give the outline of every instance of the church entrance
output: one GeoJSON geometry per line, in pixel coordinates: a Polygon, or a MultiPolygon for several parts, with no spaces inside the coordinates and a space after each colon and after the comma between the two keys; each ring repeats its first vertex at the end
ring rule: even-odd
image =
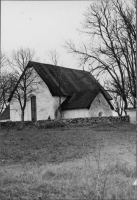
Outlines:
{"type": "Polygon", "coordinates": [[[32,96],[31,99],[31,119],[32,121],[36,121],[37,119],[36,106],[36,96],[32,96]]]}

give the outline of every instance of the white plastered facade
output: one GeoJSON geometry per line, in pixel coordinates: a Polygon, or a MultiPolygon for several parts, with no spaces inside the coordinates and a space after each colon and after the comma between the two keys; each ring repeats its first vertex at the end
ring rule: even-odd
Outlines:
{"type": "MultiPolygon", "coordinates": [[[[30,96],[27,101],[24,116],[24,120],[27,121],[31,121],[31,96],[36,96],[36,110],[37,120],[45,120],[49,118],[50,116],[50,119],[55,119],[56,115],[56,111],[59,105],[59,97],[53,97],[48,87],[47,86],[40,77],[37,77],[37,84],[34,85],[34,89],[35,88],[32,93],[32,94],[28,95],[30,96]]],[[[21,121],[21,110],[20,106],[19,101],[14,98],[13,97],[10,103],[10,120],[13,121],[21,121]]],[[[63,98],[62,98],[63,100],[65,99],[63,98]]]]}

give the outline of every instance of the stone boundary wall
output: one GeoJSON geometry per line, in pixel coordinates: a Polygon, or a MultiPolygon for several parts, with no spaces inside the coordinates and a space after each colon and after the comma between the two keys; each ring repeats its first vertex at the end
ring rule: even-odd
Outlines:
{"type": "Polygon", "coordinates": [[[91,123],[98,123],[105,122],[103,123],[116,122],[129,122],[129,116],[115,117],[109,116],[111,117],[98,117],[82,118],[66,119],[62,121],[68,124],[76,124],[91,123]]]}
{"type": "MultiPolygon", "coordinates": [[[[112,116],[108,117],[98,117],[82,118],[67,119],[57,120],[40,120],[36,122],[29,121],[25,121],[24,123],[26,126],[29,125],[39,126],[42,125],[57,123],[61,122],[67,125],[68,124],[86,124],[101,123],[101,122],[106,123],[128,123],[130,120],[129,116],[123,116],[119,117],[115,116],[112,116]]],[[[22,123],[20,122],[16,122],[8,121],[6,122],[1,122],[1,124],[3,127],[7,126],[11,127],[14,126],[18,126],[22,123]]]]}

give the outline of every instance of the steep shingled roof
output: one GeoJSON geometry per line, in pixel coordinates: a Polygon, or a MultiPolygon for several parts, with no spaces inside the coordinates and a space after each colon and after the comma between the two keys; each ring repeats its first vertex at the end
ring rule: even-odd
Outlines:
{"type": "Polygon", "coordinates": [[[48,86],[53,96],[63,95],[68,96],[74,93],[76,93],[87,90],[91,90],[93,91],[94,89],[101,88],[106,93],[106,97],[110,100],[112,99],[110,96],[104,89],[96,80],[91,74],[90,72],[79,70],[66,68],[53,65],[40,63],[36,62],[30,62],[36,71],[43,80],[48,86]]]}
{"type": "Polygon", "coordinates": [[[99,89],[94,89],[96,90],[90,91],[91,90],[83,91],[78,93],[74,93],[72,96],[67,98],[61,105],[61,110],[67,110],[76,109],[87,108],[89,109],[91,104],[95,98],[99,93],[99,92],[103,94],[104,97],[110,106],[112,110],[113,108],[113,107],[109,100],[108,100],[104,94],[104,92],[99,89]]]}
{"type": "Polygon", "coordinates": [[[21,78],[25,72],[29,67],[33,67],[38,74],[46,84],[48,87],[50,91],[53,96],[67,96],[72,98],[69,98],[68,103],[73,102],[73,108],[75,104],[75,99],[76,99],[80,97],[79,101],[81,102],[78,106],[85,104],[86,101],[82,100],[86,98],[88,102],[88,98],[92,99],[98,91],[102,91],[104,95],[107,100],[112,100],[111,96],[110,96],[93,76],[90,72],[62,67],[57,66],[53,65],[29,61],[29,62],[13,91],[9,98],[9,102],[10,101],[14,93],[21,78]],[[84,93],[88,90],[87,94],[84,93]]]}
{"type": "Polygon", "coordinates": [[[90,106],[90,105],[95,98],[99,92],[99,90],[93,90],[92,92],[90,91],[83,91],[78,93],[74,93],[71,97],[67,98],[61,105],[61,110],[79,109],[82,108],[89,108],[90,106]]]}

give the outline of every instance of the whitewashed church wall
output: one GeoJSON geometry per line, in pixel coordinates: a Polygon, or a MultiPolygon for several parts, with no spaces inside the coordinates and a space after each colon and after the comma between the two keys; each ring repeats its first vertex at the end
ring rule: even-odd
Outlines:
{"type": "Polygon", "coordinates": [[[109,116],[112,116],[112,111],[109,104],[108,103],[104,97],[102,93],[99,93],[93,101],[90,107],[89,112],[89,117],[99,117],[99,113],[102,112],[102,116],[107,116],[105,117],[109,116]]]}
{"type": "Polygon", "coordinates": [[[20,105],[18,101],[14,99],[12,99],[10,103],[10,120],[13,121],[21,121],[21,112],[20,105]]]}
{"type": "MultiPolygon", "coordinates": [[[[60,119],[62,114],[62,111],[60,114],[58,107],[59,109],[60,103],[60,97],[54,97],[54,109],[53,107],[54,113],[54,119],[60,119]]],[[[61,103],[67,98],[65,97],[61,97],[61,103]]]]}
{"type": "Polygon", "coordinates": [[[87,109],[72,109],[74,110],[70,110],[64,111],[62,113],[62,117],[63,119],[78,118],[82,118],[89,117],[89,110],[87,109]]]}
{"type": "Polygon", "coordinates": [[[54,98],[51,94],[48,88],[44,82],[42,82],[42,84],[40,86],[36,95],[36,99],[37,115],[37,120],[44,120],[48,119],[49,115],[51,119],[54,119],[54,113],[53,109],[54,105],[54,98]]]}
{"type": "MultiPolygon", "coordinates": [[[[42,80],[40,77],[39,77],[37,81],[39,83],[32,86],[34,88],[33,92],[29,95],[30,97],[27,102],[24,115],[24,120],[26,121],[31,120],[31,96],[34,95],[36,96],[36,104],[37,120],[46,120],[50,116],[51,119],[54,119],[54,106],[55,100],[53,96],[51,94],[47,86],[42,80]]],[[[10,120],[13,121],[20,121],[21,119],[21,109],[18,100],[17,100],[13,98],[10,103],[10,120]]]]}

